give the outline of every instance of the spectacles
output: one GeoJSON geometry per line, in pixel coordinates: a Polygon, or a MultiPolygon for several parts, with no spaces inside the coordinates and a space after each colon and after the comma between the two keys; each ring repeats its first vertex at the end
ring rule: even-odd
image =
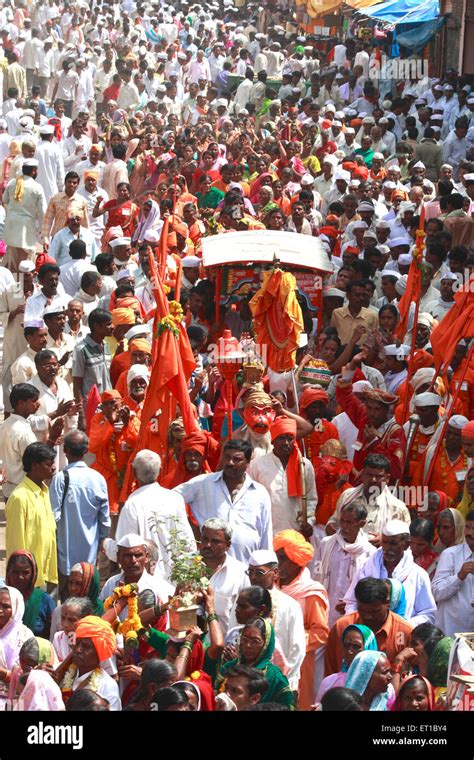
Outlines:
{"type": "Polygon", "coordinates": [[[252,575],[258,577],[265,577],[270,571],[271,573],[271,569],[267,570],[267,571],[256,569],[249,568],[249,569],[244,572],[248,576],[252,575]]]}
{"type": "Polygon", "coordinates": [[[263,644],[263,640],[259,638],[254,638],[243,635],[239,638],[241,642],[245,641],[246,642],[253,645],[261,645],[263,644]]]}

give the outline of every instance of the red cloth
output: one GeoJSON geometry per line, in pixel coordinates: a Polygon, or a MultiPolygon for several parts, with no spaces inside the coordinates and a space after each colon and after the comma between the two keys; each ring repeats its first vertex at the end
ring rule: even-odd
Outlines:
{"type": "Polygon", "coordinates": [[[357,477],[363,468],[365,460],[369,454],[383,454],[389,459],[391,466],[390,475],[391,483],[402,477],[402,468],[407,442],[403,428],[394,421],[387,427],[382,436],[365,442],[363,435],[364,430],[368,422],[366,409],[364,405],[353,393],[351,385],[345,386],[337,384],[336,395],[338,402],[354,424],[359,429],[357,441],[363,444],[360,450],[354,452],[353,464],[357,477]]]}
{"type": "Polygon", "coordinates": [[[317,401],[321,401],[328,404],[329,399],[328,394],[323,389],[319,388],[306,388],[301,395],[299,402],[299,406],[301,411],[302,411],[312,404],[317,401]]]}
{"type": "Polygon", "coordinates": [[[94,415],[100,402],[100,395],[96,384],[94,384],[91,389],[88,396],[85,410],[86,424],[86,431],[89,436],[92,420],[94,415]]]}

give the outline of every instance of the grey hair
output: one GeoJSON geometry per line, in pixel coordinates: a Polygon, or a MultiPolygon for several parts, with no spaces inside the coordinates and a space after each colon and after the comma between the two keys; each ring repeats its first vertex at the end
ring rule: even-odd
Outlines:
{"type": "Polygon", "coordinates": [[[161,467],[161,459],[158,454],[150,450],[144,449],[137,454],[132,464],[133,469],[139,482],[143,485],[153,484],[157,479],[160,473],[161,467]]]}
{"type": "Polygon", "coordinates": [[[80,614],[81,618],[90,615],[94,615],[94,609],[93,605],[91,601],[88,597],[68,597],[62,606],[69,606],[78,609],[80,614]]]}
{"type": "Polygon", "coordinates": [[[233,530],[227,522],[221,518],[210,518],[203,523],[202,529],[207,528],[210,530],[219,531],[223,531],[225,536],[226,540],[231,541],[232,537],[233,530]]]}
{"type": "Polygon", "coordinates": [[[157,544],[153,540],[149,539],[145,539],[145,544],[148,550],[148,556],[149,560],[157,562],[160,556],[159,550],[157,544]]]}

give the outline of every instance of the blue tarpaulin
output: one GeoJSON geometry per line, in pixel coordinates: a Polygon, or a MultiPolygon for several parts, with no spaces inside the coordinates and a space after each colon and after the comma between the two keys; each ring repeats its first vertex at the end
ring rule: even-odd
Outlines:
{"type": "Polygon", "coordinates": [[[430,40],[439,30],[446,19],[442,16],[430,21],[419,23],[414,23],[400,24],[397,28],[397,39],[399,44],[410,50],[418,52],[422,50],[430,40]]]}
{"type": "Polygon", "coordinates": [[[379,19],[391,24],[410,24],[437,20],[439,16],[439,0],[409,0],[388,0],[388,2],[378,4],[368,8],[361,9],[360,13],[370,18],[379,19]]]}

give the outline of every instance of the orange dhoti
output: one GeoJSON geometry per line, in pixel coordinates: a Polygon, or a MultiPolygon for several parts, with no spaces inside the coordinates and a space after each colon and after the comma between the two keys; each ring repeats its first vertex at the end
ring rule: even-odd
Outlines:
{"type": "Polygon", "coordinates": [[[139,430],[139,422],[137,417],[132,417],[127,425],[118,431],[104,416],[102,412],[93,416],[89,439],[89,451],[97,457],[92,467],[106,478],[111,515],[118,512],[120,499],[120,493],[128,461],[137,441],[139,430]]]}

